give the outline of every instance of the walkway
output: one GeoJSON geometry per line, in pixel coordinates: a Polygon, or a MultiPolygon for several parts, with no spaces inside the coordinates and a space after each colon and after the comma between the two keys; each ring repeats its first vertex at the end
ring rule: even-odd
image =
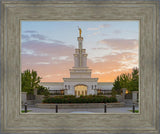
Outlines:
{"type": "MultiPolygon", "coordinates": [[[[87,108],[89,109],[58,109],[58,113],[104,113],[104,109],[102,108],[97,108],[91,109],[87,108]]],[[[132,110],[132,107],[121,107],[119,108],[107,108],[107,113],[132,113],[132,112],[128,110],[132,110]]],[[[55,113],[56,110],[54,109],[46,109],[31,107],[27,107],[29,108],[27,109],[32,111],[28,113],[55,113]]],[[[137,110],[138,110],[138,107],[134,108],[137,110]]],[[[24,108],[21,109],[24,110],[24,108]]]]}

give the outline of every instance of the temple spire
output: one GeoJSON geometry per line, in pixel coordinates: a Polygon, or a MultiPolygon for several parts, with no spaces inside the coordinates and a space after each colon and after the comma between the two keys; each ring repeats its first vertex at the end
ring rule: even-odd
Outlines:
{"type": "Polygon", "coordinates": [[[81,36],[82,32],[81,28],[78,27],[79,33],[79,37],[77,38],[78,40],[78,47],[80,50],[83,49],[82,45],[83,37],[81,36]]]}
{"type": "Polygon", "coordinates": [[[83,37],[81,37],[82,30],[80,30],[82,29],[78,27],[79,33],[78,41],[79,53],[79,67],[83,66],[82,65],[82,59],[83,61],[82,57],[83,59],[82,52],[83,46],[82,48],[83,37]]]}

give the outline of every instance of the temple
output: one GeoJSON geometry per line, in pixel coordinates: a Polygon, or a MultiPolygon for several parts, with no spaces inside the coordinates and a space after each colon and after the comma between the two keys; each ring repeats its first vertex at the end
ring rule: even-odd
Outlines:
{"type": "Polygon", "coordinates": [[[79,37],[77,37],[78,43],[78,48],[75,49],[75,53],[73,54],[74,58],[74,65],[70,70],[69,68],[70,73],[70,77],[68,78],[63,78],[63,81],[65,82],[42,82],[41,85],[48,87],[50,92],[56,95],[76,95],[77,97],[81,95],[95,95],[100,94],[107,95],[111,95],[111,91],[113,86],[113,83],[109,82],[98,82],[98,78],[93,78],[91,77],[92,69],[90,69],[87,65],[87,56],[86,49],[83,48],[83,37],[81,37],[81,30],[79,27],[79,37]]]}

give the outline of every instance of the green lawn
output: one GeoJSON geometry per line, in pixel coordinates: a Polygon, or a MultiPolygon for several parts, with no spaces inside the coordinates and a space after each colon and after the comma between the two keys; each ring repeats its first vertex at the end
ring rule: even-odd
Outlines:
{"type": "MultiPolygon", "coordinates": [[[[27,112],[31,112],[33,110],[27,110],[27,112]]],[[[25,113],[25,110],[20,111],[23,113],[25,113]]]]}
{"type": "MultiPolygon", "coordinates": [[[[139,113],[139,110],[135,110],[135,113],[139,113]]],[[[127,111],[133,112],[133,110],[129,110],[127,111]]]]}

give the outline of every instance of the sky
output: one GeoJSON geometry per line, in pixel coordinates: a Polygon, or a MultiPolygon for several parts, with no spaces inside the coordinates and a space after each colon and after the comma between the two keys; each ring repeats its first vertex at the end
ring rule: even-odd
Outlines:
{"type": "Polygon", "coordinates": [[[139,21],[21,21],[21,68],[22,72],[27,69],[33,70],[37,71],[38,75],[42,78],[41,81],[44,82],[63,82],[63,78],[70,77],[69,71],[74,65],[73,55],[75,51],[74,49],[78,48],[78,43],[77,38],[79,35],[78,27],[82,28],[83,47],[88,55],[88,59],[87,64],[90,69],[92,69],[92,78],[99,78],[97,82],[113,82],[117,76],[123,73],[130,73],[133,68],[139,66],[138,54],[139,42],[139,21]]]}

